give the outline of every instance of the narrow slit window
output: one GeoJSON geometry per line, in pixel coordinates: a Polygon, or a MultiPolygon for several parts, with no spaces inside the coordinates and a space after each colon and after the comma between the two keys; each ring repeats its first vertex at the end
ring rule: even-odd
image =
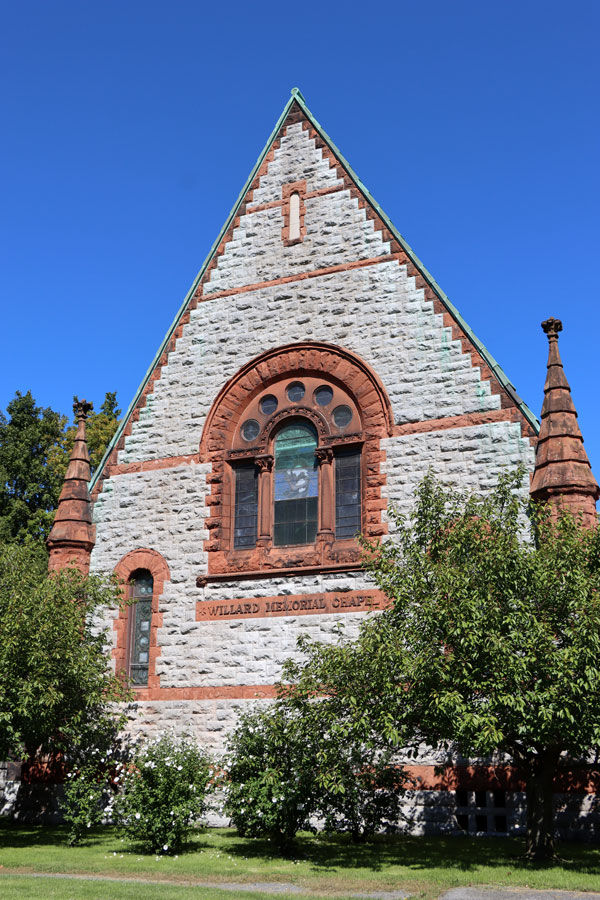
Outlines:
{"type": "Polygon", "coordinates": [[[309,544],[315,541],[318,524],[318,471],[315,450],[317,446],[317,434],[312,426],[301,423],[294,423],[282,429],[275,441],[274,514],[274,542],[275,546],[286,545],[309,544]]]}
{"type": "Polygon", "coordinates": [[[289,202],[289,241],[299,240],[301,236],[300,215],[300,196],[298,192],[294,192],[290,195],[289,202]]]}
{"type": "Polygon", "coordinates": [[[361,451],[355,448],[339,451],[335,457],[335,481],[336,539],[352,539],[361,531],[361,473],[360,469],[361,451]]]}
{"type": "Polygon", "coordinates": [[[133,575],[130,583],[133,602],[130,608],[129,653],[129,676],[133,686],[146,686],[148,682],[151,624],[152,613],[153,576],[147,570],[140,570],[133,575]]]}
{"type": "Polygon", "coordinates": [[[234,525],[234,548],[238,549],[255,547],[257,537],[258,501],[258,472],[254,462],[247,465],[241,465],[235,468],[235,502],[234,525]]]}

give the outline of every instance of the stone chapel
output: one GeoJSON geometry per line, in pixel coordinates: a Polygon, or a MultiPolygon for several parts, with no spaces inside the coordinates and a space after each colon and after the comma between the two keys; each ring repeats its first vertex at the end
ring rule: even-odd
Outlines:
{"type": "MultiPolygon", "coordinates": [[[[363,616],[385,602],[362,569],[357,532],[375,540],[388,533],[387,506],[408,510],[414,489],[428,469],[460,487],[485,492],[503,469],[523,463],[533,476],[533,495],[579,509],[592,524],[599,491],[589,465],[558,351],[559,320],[544,322],[550,350],[542,426],[501,369],[387,217],[294,89],[250,176],[165,337],[91,484],[85,439],[86,404],[80,405],[78,434],[49,544],[51,569],[73,561],[84,570],[118,573],[136,601],[124,611],[107,610],[116,667],[129,675],[135,694],[134,731],[148,733],[170,727],[191,733],[211,749],[221,749],[240,709],[273,697],[283,660],[295,654],[299,634],[330,640],[340,621],[352,636],[363,616]]],[[[415,828],[499,832],[518,830],[524,820],[519,785],[500,773],[459,760],[443,793],[433,751],[415,766],[415,828]]],[[[575,803],[595,803],[595,794],[582,791],[575,803]]]]}

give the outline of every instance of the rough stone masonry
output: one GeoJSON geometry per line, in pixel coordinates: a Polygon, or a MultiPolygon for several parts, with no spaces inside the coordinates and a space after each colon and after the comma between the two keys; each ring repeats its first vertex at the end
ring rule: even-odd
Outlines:
{"type": "MultiPolygon", "coordinates": [[[[538,424],[500,368],[407,245],[294,91],[226,224],[193,285],[92,484],[95,542],[89,562],[92,572],[117,572],[134,590],[149,584],[145,619],[140,604],[106,611],[116,668],[139,673],[132,730],[146,735],[165,728],[191,733],[211,749],[219,752],[241,709],[272,699],[284,659],[294,656],[299,635],[333,641],[341,623],[348,635],[386,603],[362,569],[357,541],[343,530],[344,516],[355,515],[362,532],[376,541],[389,533],[388,504],[407,512],[416,486],[428,470],[458,487],[486,491],[502,471],[520,464],[533,471],[538,424]],[[307,537],[281,540],[277,516],[286,495],[307,500],[293,522],[307,537]],[[314,463],[284,466],[281,441],[292,435],[314,446],[314,463]]],[[[522,827],[521,794],[470,783],[461,792],[435,792],[434,767],[443,757],[425,747],[419,766],[419,788],[407,798],[406,812],[414,830],[456,829],[457,809],[467,830],[506,831],[522,827]]],[[[595,796],[585,798],[587,817],[595,815],[595,796]]]]}

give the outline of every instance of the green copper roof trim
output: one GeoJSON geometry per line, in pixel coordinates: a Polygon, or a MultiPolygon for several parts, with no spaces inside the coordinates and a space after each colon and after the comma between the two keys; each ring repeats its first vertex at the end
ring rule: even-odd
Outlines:
{"type": "Polygon", "coordinates": [[[120,439],[131,414],[135,408],[152,373],[178,325],[180,320],[196,290],[222,239],[234,218],[254,178],[286,118],[293,103],[297,99],[299,92],[295,87],[274,128],[230,212],[183,301],[168,331],[130,404],[127,409],[119,426],[108,446],[103,457],[90,482],[90,492],[93,490],[112,451],[120,439]]]}
{"type": "Polygon", "coordinates": [[[538,419],[521,398],[501,367],[484,345],[480,342],[459,312],[370,193],[343,155],[310,111],[300,90],[295,87],[247,180],[184,299],[170,327],[108,447],[90,483],[90,492],[94,488],[112,451],[120,439],[128,421],[149,379],[197,288],[223,237],[232,222],[264,159],[268,153],[294,102],[298,104],[315,129],[329,146],[369,204],[373,207],[447,309],[463,330],[502,385],[506,389],[536,433],[540,426],[538,419]]]}
{"type": "Polygon", "coordinates": [[[307,107],[302,95],[298,92],[295,98],[315,128],[337,157],[367,201],[376,211],[414,264],[419,270],[441,301],[463,330],[497,378],[518,406],[525,417],[537,433],[540,427],[539,420],[518,394],[514,386],[498,363],[482,342],[476,336],[453,304],[423,264],[360,179],[343,155],[307,107]]]}

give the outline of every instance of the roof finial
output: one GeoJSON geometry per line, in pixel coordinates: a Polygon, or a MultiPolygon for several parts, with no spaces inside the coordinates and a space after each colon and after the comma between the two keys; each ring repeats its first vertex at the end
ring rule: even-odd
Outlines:
{"type": "Polygon", "coordinates": [[[548,337],[549,341],[558,340],[558,335],[563,329],[562,320],[551,317],[540,324],[542,328],[548,337]]]}
{"type": "Polygon", "coordinates": [[[75,567],[85,574],[89,571],[90,555],[95,541],[91,513],[91,503],[88,486],[90,479],[90,465],[87,444],[85,423],[89,413],[93,408],[93,404],[74,397],[73,409],[77,420],[77,431],[58,504],[54,522],[47,543],[49,551],[49,572],[68,567],[75,567]]]}
{"type": "Polygon", "coordinates": [[[542,422],[536,452],[536,461],[530,492],[534,500],[552,502],[556,514],[562,509],[568,509],[575,514],[581,514],[586,525],[597,525],[596,501],[600,495],[600,489],[592,473],[577,420],[577,415],[558,348],[558,336],[563,327],[559,319],[552,317],[541,323],[549,341],[547,371],[547,376],[544,388],[545,395],[541,416],[542,422]]]}
{"type": "Polygon", "coordinates": [[[89,402],[84,399],[80,400],[75,395],[73,406],[73,411],[78,421],[87,419],[89,412],[93,410],[93,403],[89,402]]]}

